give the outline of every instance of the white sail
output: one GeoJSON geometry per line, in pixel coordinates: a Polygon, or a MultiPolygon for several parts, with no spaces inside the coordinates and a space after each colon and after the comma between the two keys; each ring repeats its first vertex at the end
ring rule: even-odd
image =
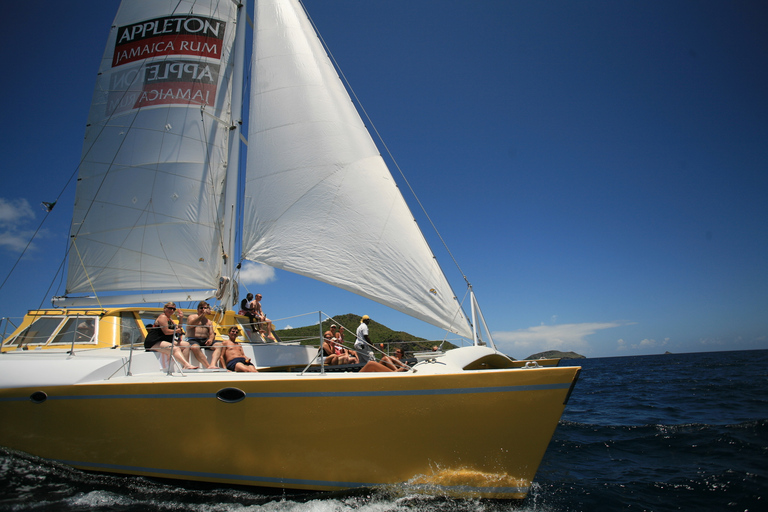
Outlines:
{"type": "Polygon", "coordinates": [[[256,2],[253,48],[253,83],[251,88],[244,217],[243,253],[246,258],[323,281],[381,303],[432,324],[471,338],[472,333],[453,293],[386,166],[297,0],[263,0],[256,2]]]}
{"type": "Polygon", "coordinates": [[[123,1],[115,18],[101,64],[88,121],[77,188],[70,245],[67,293],[157,290],[216,289],[221,272],[223,247],[221,230],[222,199],[227,163],[227,140],[232,118],[230,103],[233,58],[231,51],[235,31],[236,5],[231,1],[198,3],[183,0],[123,1]]]}

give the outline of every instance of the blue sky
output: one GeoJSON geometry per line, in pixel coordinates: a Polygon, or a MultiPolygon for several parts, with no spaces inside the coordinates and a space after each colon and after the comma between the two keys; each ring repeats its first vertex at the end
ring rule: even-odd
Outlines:
{"type": "MultiPolygon", "coordinates": [[[[355,0],[305,0],[305,5],[349,81],[475,290],[498,347],[517,358],[546,349],[573,350],[592,357],[695,351],[768,348],[768,31],[768,7],[764,2],[694,1],[604,2],[425,0],[362,2],[355,0]]],[[[79,1],[75,10],[62,3],[15,2],[5,7],[6,19],[14,20],[0,35],[5,78],[0,86],[5,101],[0,141],[3,183],[0,193],[0,279],[4,279],[44,217],[40,202],[56,200],[77,166],[95,74],[118,1],[79,1]]],[[[266,309],[279,328],[315,323],[318,309],[328,314],[364,313],[391,327],[435,340],[444,337],[439,330],[332,287],[272,269],[249,267],[243,291],[262,292],[266,309]]],[[[28,309],[49,305],[50,296],[64,289],[58,270],[65,250],[74,190],[72,182],[0,292],[0,316],[20,317],[28,309]]],[[[463,280],[433,234],[421,224],[458,295],[463,297],[463,280]]]]}

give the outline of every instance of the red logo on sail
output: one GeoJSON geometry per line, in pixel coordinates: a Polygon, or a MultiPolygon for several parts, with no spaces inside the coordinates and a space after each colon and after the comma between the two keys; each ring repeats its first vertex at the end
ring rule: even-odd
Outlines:
{"type": "Polygon", "coordinates": [[[139,67],[133,67],[112,74],[107,109],[107,115],[114,114],[137,108],[161,105],[178,104],[213,105],[216,93],[220,66],[199,61],[178,59],[152,62],[139,67]]]}
{"type": "Polygon", "coordinates": [[[112,63],[113,67],[148,58],[169,55],[187,55],[217,59],[221,59],[222,45],[226,23],[220,20],[198,16],[171,16],[148,20],[119,28],[112,63]]]}

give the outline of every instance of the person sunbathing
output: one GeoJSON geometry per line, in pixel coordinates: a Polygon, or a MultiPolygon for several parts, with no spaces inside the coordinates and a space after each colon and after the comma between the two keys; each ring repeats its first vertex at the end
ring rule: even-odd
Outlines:
{"type": "Polygon", "coordinates": [[[228,339],[223,341],[224,351],[222,357],[224,365],[229,371],[238,372],[258,372],[250,359],[246,357],[242,348],[236,340],[240,334],[239,327],[232,326],[228,332],[228,339]]]}

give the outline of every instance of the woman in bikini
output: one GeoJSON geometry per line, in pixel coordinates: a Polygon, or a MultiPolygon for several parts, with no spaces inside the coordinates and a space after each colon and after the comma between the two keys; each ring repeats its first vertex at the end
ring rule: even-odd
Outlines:
{"type": "Polygon", "coordinates": [[[145,339],[144,344],[146,351],[159,351],[171,357],[171,350],[175,359],[182,364],[184,369],[196,369],[199,367],[191,365],[185,354],[189,349],[189,344],[181,339],[178,343],[174,341],[175,335],[181,337],[183,332],[180,326],[183,319],[183,312],[177,309],[175,303],[170,302],[165,304],[163,311],[157,318],[151,328],[148,328],[148,333],[145,339]],[[175,312],[179,320],[179,324],[174,323],[170,318],[175,312]]]}

